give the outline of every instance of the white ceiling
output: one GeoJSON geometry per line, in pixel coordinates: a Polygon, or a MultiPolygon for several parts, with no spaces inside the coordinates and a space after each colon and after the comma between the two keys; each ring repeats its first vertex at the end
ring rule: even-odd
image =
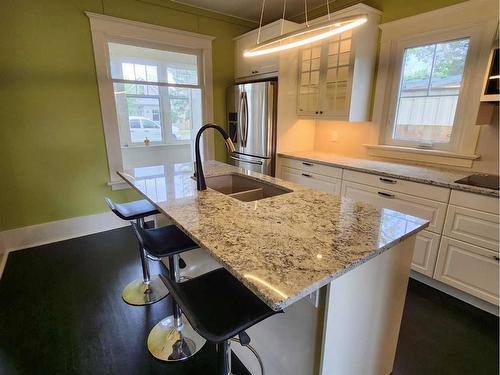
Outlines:
{"type": "MultiPolygon", "coordinates": [[[[258,22],[260,18],[262,4],[262,0],[175,0],[173,1],[213,11],[220,13],[258,22]]],[[[283,11],[283,0],[266,0],[264,12],[264,23],[268,23],[281,18],[283,11]]],[[[304,0],[286,0],[286,14],[285,18],[290,18],[304,13],[304,0]]],[[[326,5],[326,0],[307,0],[307,5],[309,10],[326,5]]]]}

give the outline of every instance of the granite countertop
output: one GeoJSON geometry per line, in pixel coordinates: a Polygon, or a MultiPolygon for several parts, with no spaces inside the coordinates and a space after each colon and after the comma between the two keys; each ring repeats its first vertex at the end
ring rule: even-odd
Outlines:
{"type": "Polygon", "coordinates": [[[204,164],[205,176],[233,173],[244,174],[252,178],[269,182],[293,190],[288,193],[252,202],[243,202],[210,189],[200,192],[196,191],[196,183],[192,178],[192,163],[174,164],[137,168],[119,173],[122,178],[154,204],[186,233],[246,286],[274,310],[280,310],[325,285],[334,279],[365,262],[428,226],[428,221],[387,209],[379,209],[367,204],[309,189],[299,185],[214,161],[208,161],[204,164]]]}
{"type": "Polygon", "coordinates": [[[496,197],[499,197],[499,191],[497,190],[455,183],[454,181],[470,175],[475,171],[467,171],[458,169],[434,167],[408,163],[382,160],[374,158],[358,158],[330,153],[314,151],[306,151],[304,152],[292,152],[278,153],[279,156],[318,163],[367,173],[374,173],[389,177],[407,180],[459,190],[496,197]]]}

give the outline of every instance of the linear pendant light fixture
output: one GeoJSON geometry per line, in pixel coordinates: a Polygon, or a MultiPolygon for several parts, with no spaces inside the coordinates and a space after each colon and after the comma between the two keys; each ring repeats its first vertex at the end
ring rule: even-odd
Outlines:
{"type": "MultiPolygon", "coordinates": [[[[327,0],[328,17],[328,21],[320,23],[311,27],[308,22],[307,15],[307,0],[305,0],[305,6],[306,28],[291,32],[270,40],[264,43],[260,44],[260,32],[262,25],[262,21],[264,10],[265,0],[263,0],[257,43],[253,48],[244,52],[243,57],[252,57],[270,54],[310,44],[355,28],[367,22],[367,16],[363,15],[347,18],[334,20],[330,20],[329,1],[327,0]]],[[[284,0],[283,23],[286,7],[286,0],[284,0]]]]}

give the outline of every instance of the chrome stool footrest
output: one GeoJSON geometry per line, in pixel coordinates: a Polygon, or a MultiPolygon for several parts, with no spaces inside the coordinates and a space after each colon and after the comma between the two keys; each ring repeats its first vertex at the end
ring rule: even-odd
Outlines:
{"type": "Polygon", "coordinates": [[[147,342],[148,349],[153,356],[158,359],[164,361],[182,361],[188,359],[202,348],[206,341],[197,333],[193,329],[185,317],[181,316],[180,326],[176,327],[174,315],[171,315],[158,323],[151,331],[148,337],[147,342]]]}
{"type": "Polygon", "coordinates": [[[128,284],[124,289],[122,293],[122,297],[125,302],[131,305],[138,306],[152,304],[161,300],[169,294],[168,290],[163,282],[158,276],[153,276],[150,281],[148,286],[142,279],[137,279],[128,284]]]}
{"type": "MultiPolygon", "coordinates": [[[[199,351],[207,341],[195,331],[189,322],[184,316],[176,301],[172,297],[173,314],[165,318],[153,327],[148,337],[147,343],[150,353],[156,358],[163,361],[172,362],[186,360],[199,351]]],[[[179,275],[179,257],[177,254],[169,256],[169,274],[175,279],[179,281],[185,277],[179,275]]]]}

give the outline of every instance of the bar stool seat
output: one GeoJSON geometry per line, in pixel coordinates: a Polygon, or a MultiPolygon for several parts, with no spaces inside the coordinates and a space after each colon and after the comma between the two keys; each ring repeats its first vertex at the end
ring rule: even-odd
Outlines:
{"type": "Polygon", "coordinates": [[[241,332],[267,318],[278,313],[270,308],[228,272],[221,268],[181,283],[176,283],[164,275],[159,276],[164,281],[172,296],[177,302],[195,330],[208,340],[214,343],[220,343],[237,335],[241,332]]]}
{"type": "Polygon", "coordinates": [[[160,276],[193,328],[202,336],[210,342],[217,344],[218,358],[218,375],[230,375],[230,347],[229,340],[238,334],[241,345],[249,345],[250,339],[245,330],[267,318],[282,311],[275,311],[270,308],[228,272],[223,267],[182,283],[178,283],[170,277],[162,275],[160,276]]]}
{"type": "Polygon", "coordinates": [[[167,257],[200,247],[194,242],[183,232],[175,225],[169,225],[163,227],[151,229],[144,229],[138,228],[141,232],[141,236],[143,240],[143,245],[148,253],[156,257],[167,257]]]}
{"type": "Polygon", "coordinates": [[[118,203],[112,202],[110,198],[105,198],[106,202],[111,209],[116,215],[122,219],[127,221],[139,219],[152,215],[159,214],[159,211],[148,201],[144,199],[123,203],[118,203]]]}

